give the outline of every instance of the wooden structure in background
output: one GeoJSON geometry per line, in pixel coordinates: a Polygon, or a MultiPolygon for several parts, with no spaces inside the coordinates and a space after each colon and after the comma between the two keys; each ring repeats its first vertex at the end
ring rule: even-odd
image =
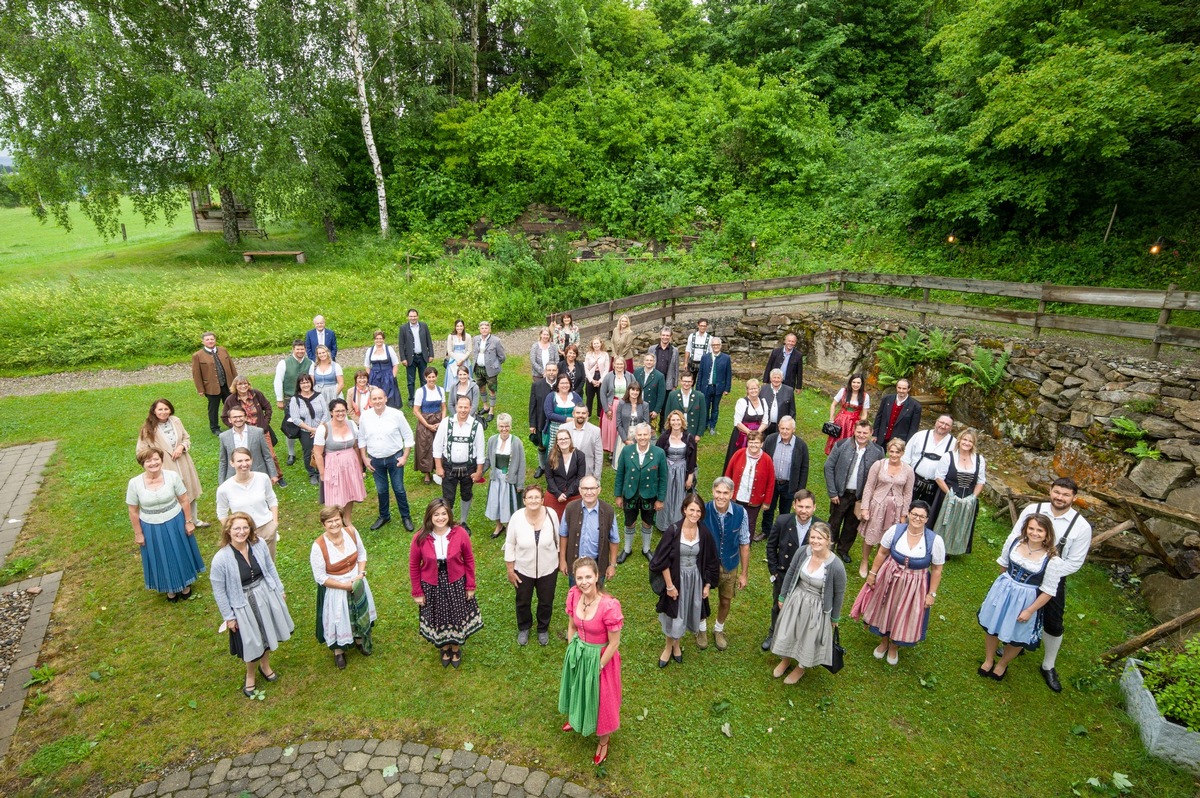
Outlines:
{"type": "MultiPolygon", "coordinates": [[[[194,228],[198,232],[210,232],[223,233],[224,209],[213,203],[209,186],[205,185],[201,187],[194,187],[189,191],[194,228]]],[[[235,206],[239,232],[245,235],[267,238],[266,230],[258,227],[251,209],[237,202],[235,206]]]]}

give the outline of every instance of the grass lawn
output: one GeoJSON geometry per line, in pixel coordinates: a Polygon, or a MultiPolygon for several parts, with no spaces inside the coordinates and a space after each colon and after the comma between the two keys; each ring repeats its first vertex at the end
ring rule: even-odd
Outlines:
{"type": "MultiPolygon", "coordinates": [[[[730,650],[698,652],[689,638],[683,664],[656,669],[661,640],[643,560],[638,554],[620,568],[610,590],[624,603],[624,718],[603,775],[590,766],[594,743],[560,732],[556,704],[563,643],[517,648],[511,589],[504,577],[500,542],[487,538],[482,499],[473,506],[480,601],[486,628],[469,641],[462,671],[445,670],[417,632],[407,573],[408,537],[398,522],[370,534],[374,497],[356,514],[368,548],[379,616],[374,657],[349,656],[349,668],[340,673],[313,636],[315,590],[306,558],[319,529],[315,492],[298,465],[288,470],[291,486],[281,490],[280,568],[298,630],[272,661],[284,677],[261,702],[247,702],[239,693],[242,669],[229,655],[206,578],[191,602],[172,606],[144,589],[123,499],[125,482],[139,470],[133,458],[134,434],[153,398],[170,396],[191,432],[204,489],[202,516],[213,520],[216,440],[205,431],[204,405],[188,383],[25,398],[0,400],[0,446],[51,438],[61,441],[34,509],[11,560],[38,572],[66,569],[44,657],[57,674],[23,718],[0,775],[0,791],[10,795],[73,794],[134,784],[177,766],[294,740],[393,736],[456,747],[470,741],[477,752],[550,770],[615,795],[660,795],[665,791],[711,796],[848,794],[970,796],[1070,795],[1073,784],[1121,771],[1133,780],[1132,794],[1162,798],[1195,794],[1193,778],[1147,758],[1122,709],[1113,673],[1096,667],[1100,651],[1151,624],[1135,595],[1113,587],[1103,569],[1088,567],[1072,580],[1067,639],[1058,667],[1068,687],[1058,696],[1046,690],[1037,672],[1038,654],[1018,659],[1002,685],[974,675],[984,647],[974,612],[998,570],[993,561],[1007,524],[982,520],[974,553],[948,564],[926,644],[905,652],[894,669],[870,657],[874,639],[852,621],[842,625],[848,665],[837,677],[817,668],[793,688],[769,677],[776,660],[758,650],[769,620],[770,594],[761,544],[754,545],[750,588],[736,599],[729,623],[730,650]],[[63,764],[71,748],[85,756],[79,764],[63,764]]],[[[500,403],[524,427],[529,368],[504,372],[500,403]]],[[[721,464],[733,406],[727,399],[719,436],[701,446],[701,485],[710,484],[721,464]]],[[[827,400],[811,392],[802,395],[801,430],[812,443],[827,400]]],[[[416,517],[435,493],[406,476],[416,517]]],[[[809,487],[822,496],[821,453],[815,450],[809,487]]],[[[200,530],[206,561],[214,554],[214,530],[200,530]]],[[[853,574],[846,599],[847,612],[861,581],[853,574]]],[[[552,632],[565,626],[557,611],[552,632]]]]}

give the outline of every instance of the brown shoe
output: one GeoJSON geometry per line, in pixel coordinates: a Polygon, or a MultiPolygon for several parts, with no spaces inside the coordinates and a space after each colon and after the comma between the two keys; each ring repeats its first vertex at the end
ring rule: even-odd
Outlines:
{"type": "Polygon", "coordinates": [[[707,649],[708,645],[708,641],[707,632],[703,630],[697,632],[695,636],[697,648],[701,650],[707,649]]]}
{"type": "Polygon", "coordinates": [[[717,631],[714,636],[717,650],[722,651],[727,650],[727,640],[723,631],[717,631]]]}

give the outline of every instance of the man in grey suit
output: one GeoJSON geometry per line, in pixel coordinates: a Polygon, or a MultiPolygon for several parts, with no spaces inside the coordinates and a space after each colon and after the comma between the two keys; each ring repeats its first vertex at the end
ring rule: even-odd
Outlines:
{"type": "Polygon", "coordinates": [[[777,431],[780,420],[787,416],[794,418],[796,414],[795,395],[794,390],[783,383],[783,373],[779,368],[770,370],[769,377],[769,382],[760,387],[760,399],[767,404],[768,410],[763,429],[764,439],[777,431]]]}
{"type": "Polygon", "coordinates": [[[240,407],[235,406],[227,412],[227,420],[232,427],[219,434],[219,475],[218,484],[223,484],[232,473],[230,460],[235,449],[244,448],[250,451],[252,458],[252,471],[260,472],[268,475],[276,485],[283,487],[287,484],[277,470],[263,431],[256,426],[248,425],[245,411],[240,407]]]}
{"type": "Polygon", "coordinates": [[[482,320],[479,324],[479,336],[476,341],[476,358],[473,375],[479,389],[481,405],[479,415],[489,417],[493,414],[497,398],[498,380],[502,365],[506,359],[506,354],[502,343],[498,337],[492,335],[490,322],[482,320]]]}
{"type": "Polygon", "coordinates": [[[859,519],[855,513],[855,504],[861,499],[868,472],[873,464],[884,457],[884,448],[871,441],[872,427],[871,421],[861,420],[856,425],[853,437],[839,441],[832,450],[824,466],[824,473],[830,504],[829,522],[837,553],[846,564],[850,562],[849,551],[857,536],[859,519]]]}
{"type": "Polygon", "coordinates": [[[576,450],[584,457],[586,475],[601,481],[604,458],[600,429],[588,421],[589,415],[586,405],[580,404],[574,408],[572,419],[573,423],[564,426],[569,432],[576,450]]]}
{"type": "Polygon", "coordinates": [[[398,340],[398,350],[401,362],[405,369],[410,406],[415,403],[415,388],[417,374],[423,376],[426,365],[432,360],[434,355],[431,335],[427,323],[419,321],[419,315],[416,309],[410,308],[407,312],[407,324],[400,326],[398,340]]]}

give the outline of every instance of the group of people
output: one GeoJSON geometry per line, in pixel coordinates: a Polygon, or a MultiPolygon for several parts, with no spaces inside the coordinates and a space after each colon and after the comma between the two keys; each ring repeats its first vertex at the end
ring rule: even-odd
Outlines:
{"type": "MultiPolygon", "coordinates": [[[[763,540],[772,594],[769,632],[760,647],[780,657],[773,674],[791,685],[818,664],[834,669],[852,545],[862,529],[858,592],[849,614],[880,638],[874,656],[895,665],[901,649],[923,641],[948,556],[968,553],[986,468],[972,429],[955,436],[948,415],[921,431],[921,407],[903,378],[871,417],[863,375],[852,375],[831,404],[824,474],[829,501],[829,520],[816,518],[816,496],[808,490],[809,450],[794,421],[804,370],[796,336],[789,333],[735,403],[723,472],[711,481],[708,502],[699,495],[698,448],[715,430],[722,401],[732,391],[732,364],[702,319],[680,352],[668,327],[634,369],[633,330],[622,316],[607,343],[596,336],[579,358],[579,332],[568,315],[540,331],[530,350],[529,440],[539,465],[527,481],[525,446],[508,413],[496,413],[496,380],[505,352],[485,321],[476,340],[456,321],[441,362],[455,369],[455,382],[439,378],[428,328],[414,309],[400,330],[399,353],[379,333],[366,358],[391,364],[358,371],[348,391],[336,363],[337,339],[320,317],[275,370],[275,409],[285,409],[284,435],[296,441],[319,489],[321,532],[310,548],[310,562],[317,587],[317,637],[343,669],[349,649],[369,656],[376,608],[366,577],[367,552],[352,513],[366,497],[364,474],[373,474],[380,508],[372,532],[391,521],[390,494],[411,538],[409,571],[421,636],[437,648],[442,666],[460,668],[466,639],[481,628],[469,516],[474,486],[486,484],[485,516],[504,540],[503,557],[514,594],[517,645],[549,644],[559,576],[568,579],[568,642],[559,697],[567,729],[598,735],[596,762],[607,756],[608,735],[619,726],[621,606],[604,588],[641,540],[664,639],[658,668],[683,663],[682,638],[692,634],[698,649],[708,648],[711,591],[718,593],[711,640],[718,651],[729,647],[726,625],[736,593],[748,585],[751,544],[763,540]],[[412,522],[402,474],[411,456],[427,481],[439,480],[443,495],[427,504],[419,529],[412,522]],[[416,433],[396,401],[398,366],[405,365],[416,433]],[[612,470],[611,503],[601,498],[606,471],[612,470]]],[[[274,564],[279,522],[275,487],[285,484],[271,426],[272,404],[244,378],[210,332],[192,361],[199,391],[229,427],[220,436],[216,506],[222,534],[209,574],[234,654],[246,663],[242,689],[248,696],[277,677],[268,655],[295,630],[274,564]]],[[[1046,643],[1041,673],[1050,689],[1061,690],[1054,663],[1061,643],[1065,577],[1083,565],[1092,530],[1072,506],[1077,488],[1064,478],[1054,484],[1048,505],[1026,507],[997,560],[1002,570],[978,611],[986,646],[979,674],[1000,680],[1017,653],[1046,643]]],[[[201,491],[188,436],[168,399],[156,399],[138,436],[137,457],[145,472],[130,480],[127,501],[147,587],[180,601],[205,569],[195,538],[201,491]]]]}

